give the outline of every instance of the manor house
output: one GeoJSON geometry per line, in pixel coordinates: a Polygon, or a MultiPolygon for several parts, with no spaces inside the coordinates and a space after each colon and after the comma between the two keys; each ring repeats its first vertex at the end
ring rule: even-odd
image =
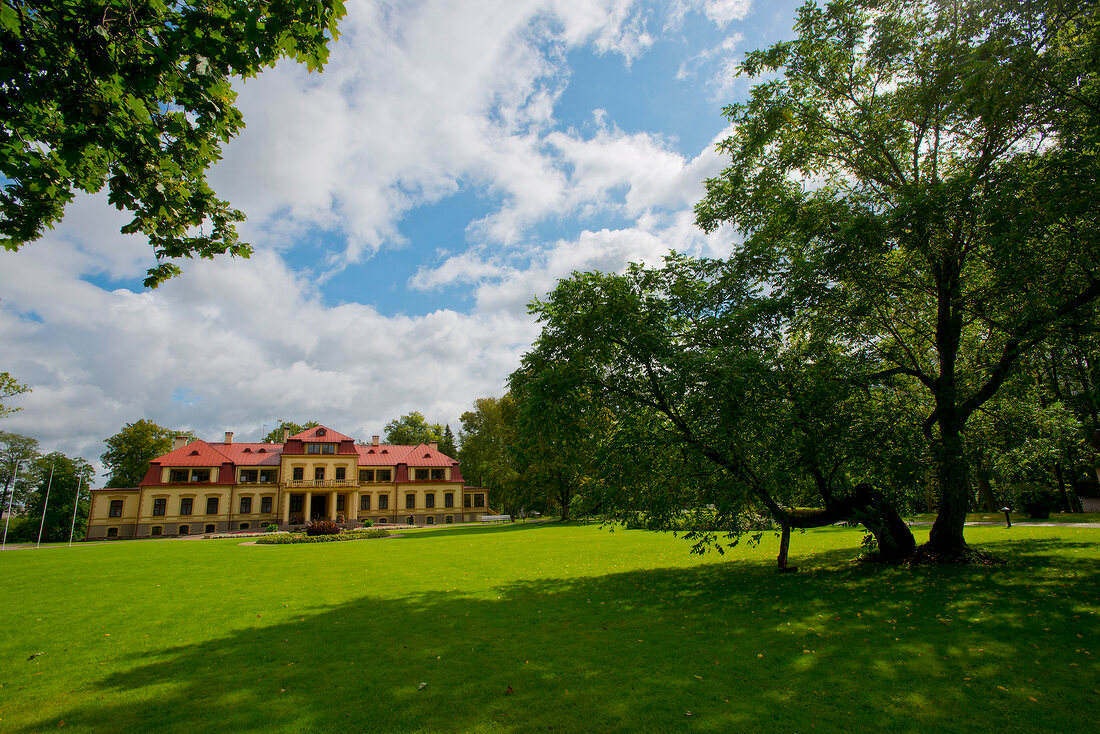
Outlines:
{"type": "Polygon", "coordinates": [[[380,444],[378,435],[365,445],[321,425],[291,436],[284,432],[282,443],[233,443],[233,433],[226,432],[224,442],[191,441],[177,436],[173,450],[151,461],[147,474],[137,488],[106,488],[93,490],[87,539],[199,534],[257,529],[274,522],[284,529],[299,527],[311,519],[327,519],[350,528],[368,519],[376,523],[423,525],[471,522],[488,512],[485,489],[465,486],[457,460],[439,452],[436,442],[414,446],[380,444]]]}

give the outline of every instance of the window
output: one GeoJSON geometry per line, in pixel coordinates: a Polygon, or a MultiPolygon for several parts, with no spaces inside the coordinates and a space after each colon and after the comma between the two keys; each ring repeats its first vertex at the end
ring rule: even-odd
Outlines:
{"type": "Polygon", "coordinates": [[[346,471],[345,467],[335,467],[335,480],[346,480],[346,471]]]}
{"type": "Polygon", "coordinates": [[[239,483],[256,483],[258,480],[259,471],[254,469],[241,469],[240,474],[239,483]]]}
{"type": "Polygon", "coordinates": [[[411,509],[415,508],[415,494],[411,493],[407,493],[405,496],[405,505],[406,509],[411,509]]]}
{"type": "Polygon", "coordinates": [[[111,538],[118,537],[119,531],[118,527],[112,527],[107,529],[107,537],[111,538]]]}
{"type": "Polygon", "coordinates": [[[215,497],[207,498],[206,505],[206,515],[214,515],[218,514],[219,498],[215,497]]]}
{"type": "Polygon", "coordinates": [[[427,516],[425,520],[426,524],[431,525],[436,523],[434,523],[435,519],[434,516],[427,516]]]}
{"type": "Polygon", "coordinates": [[[359,469],[359,482],[374,482],[374,471],[367,469],[359,469]]]}
{"type": "Polygon", "coordinates": [[[317,481],[323,481],[325,477],[325,467],[316,467],[314,470],[314,479],[317,481]]]}
{"type": "Polygon", "coordinates": [[[193,498],[187,497],[182,499],[181,497],[179,513],[181,515],[191,515],[193,510],[193,498]]]}
{"type": "Polygon", "coordinates": [[[273,498],[269,496],[261,497],[261,513],[265,514],[269,514],[273,512],[273,498]]]}
{"type": "Polygon", "coordinates": [[[427,493],[425,496],[425,508],[435,508],[435,493],[427,493]]]}
{"type": "Polygon", "coordinates": [[[273,469],[259,470],[258,481],[261,483],[275,483],[277,480],[277,471],[273,469]]]}
{"type": "Polygon", "coordinates": [[[479,493],[474,495],[474,507],[484,507],[484,495],[479,493]]]}
{"type": "Polygon", "coordinates": [[[378,509],[383,510],[388,509],[388,495],[380,495],[378,499],[378,509]]]}
{"type": "Polygon", "coordinates": [[[251,514],[252,510],[252,497],[246,497],[240,497],[240,514],[251,514]]]}
{"type": "Polygon", "coordinates": [[[163,533],[163,526],[153,526],[151,529],[151,536],[161,536],[163,533]]]}
{"type": "Polygon", "coordinates": [[[292,478],[296,481],[300,481],[304,479],[304,467],[294,467],[292,471],[292,478]]]}
{"type": "Polygon", "coordinates": [[[304,499],[302,495],[292,495],[290,499],[290,512],[302,512],[304,499]]]}
{"type": "Polygon", "coordinates": [[[214,524],[206,524],[204,532],[207,533],[213,533],[217,530],[216,529],[214,524]]]}
{"type": "Polygon", "coordinates": [[[391,469],[384,469],[382,470],[376,470],[376,482],[391,482],[391,469]]]}
{"type": "Polygon", "coordinates": [[[362,495],[360,498],[360,510],[370,510],[371,500],[370,495],[362,495]]]}
{"type": "Polygon", "coordinates": [[[429,479],[429,473],[428,469],[418,469],[413,470],[415,471],[415,480],[425,480],[429,479]]]}
{"type": "Polygon", "coordinates": [[[453,516],[448,514],[445,518],[445,523],[448,524],[453,524],[453,516]]]}
{"type": "Polygon", "coordinates": [[[306,446],[307,450],[307,454],[335,454],[335,444],[327,444],[311,443],[306,446]]]}
{"type": "Polygon", "coordinates": [[[187,482],[190,474],[189,470],[185,469],[171,469],[169,473],[169,482],[187,482]]]}
{"type": "Polygon", "coordinates": [[[470,508],[471,506],[471,496],[467,494],[465,494],[463,499],[465,508],[470,508]]]}
{"type": "Polygon", "coordinates": [[[124,500],[111,500],[109,508],[109,517],[121,517],[123,508],[124,500]]]}
{"type": "Polygon", "coordinates": [[[240,523],[239,528],[241,530],[246,530],[250,529],[250,524],[246,522],[242,523],[240,523]]]}
{"type": "Polygon", "coordinates": [[[454,492],[448,492],[444,494],[444,506],[447,508],[454,508],[454,492]]]}
{"type": "Polygon", "coordinates": [[[209,482],[210,478],[210,469],[193,469],[191,472],[190,482],[209,482]]]}
{"type": "Polygon", "coordinates": [[[180,525],[178,531],[178,535],[187,535],[190,533],[190,529],[189,525],[180,525]]]}
{"type": "Polygon", "coordinates": [[[153,502],[153,507],[152,512],[153,516],[164,516],[166,513],[166,498],[155,498],[153,502]]]}
{"type": "Polygon", "coordinates": [[[345,510],[346,505],[345,496],[343,495],[338,495],[337,497],[336,508],[338,512],[345,510]]]}
{"type": "Polygon", "coordinates": [[[445,480],[445,470],[441,468],[436,469],[431,469],[430,473],[432,480],[445,480]]]}

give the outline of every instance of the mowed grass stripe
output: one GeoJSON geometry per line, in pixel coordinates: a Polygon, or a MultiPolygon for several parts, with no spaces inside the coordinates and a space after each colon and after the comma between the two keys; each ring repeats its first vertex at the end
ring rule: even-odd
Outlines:
{"type": "Polygon", "coordinates": [[[768,535],[757,548],[743,544],[723,555],[693,556],[684,541],[666,534],[549,524],[411,532],[400,538],[317,545],[242,547],[234,540],[141,542],[0,554],[5,593],[0,606],[0,731],[54,730],[108,731],[848,731],[854,727],[900,731],[1091,731],[1097,694],[1096,631],[1100,531],[1077,528],[969,527],[968,539],[1011,560],[1005,567],[903,569],[853,563],[861,533],[837,527],[796,535],[791,544],[797,575],[774,572],[775,539],[768,535]]]}

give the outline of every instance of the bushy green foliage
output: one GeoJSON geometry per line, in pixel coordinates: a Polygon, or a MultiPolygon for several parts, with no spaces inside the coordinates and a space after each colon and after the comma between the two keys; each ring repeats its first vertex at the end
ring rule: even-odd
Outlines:
{"type": "Polygon", "coordinates": [[[365,528],[371,528],[373,525],[373,521],[370,519],[366,519],[362,521],[362,527],[365,528]]]}
{"type": "Polygon", "coordinates": [[[269,523],[263,527],[264,532],[273,533],[278,531],[279,527],[277,523],[269,523]]]}
{"type": "Polygon", "coordinates": [[[307,524],[305,532],[309,536],[335,535],[341,533],[341,529],[333,522],[326,520],[316,520],[307,524]]]}
{"type": "Polygon", "coordinates": [[[1030,519],[1048,519],[1051,513],[1059,504],[1058,498],[1054,492],[1045,486],[1034,484],[1025,484],[1018,487],[1018,508],[1027,514],[1030,519]]]}

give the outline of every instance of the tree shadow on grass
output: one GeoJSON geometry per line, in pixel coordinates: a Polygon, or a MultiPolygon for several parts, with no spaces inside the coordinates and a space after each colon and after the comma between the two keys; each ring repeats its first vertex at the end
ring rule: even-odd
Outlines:
{"type": "Polygon", "coordinates": [[[828,553],[812,557],[813,571],[778,576],[769,563],[732,562],[573,579],[524,580],[494,588],[489,594],[419,593],[396,598],[361,597],[337,606],[266,611],[264,624],[214,640],[130,656],[128,669],[90,681],[94,701],[44,715],[19,731],[74,727],[91,731],[620,731],[846,731],[854,728],[897,731],[1086,731],[1093,707],[1081,701],[1082,681],[1096,681],[1096,666],[1079,649],[1095,649],[1098,565],[1094,558],[1077,564],[1064,550],[1074,544],[1027,541],[1011,544],[1012,566],[895,568],[845,562],[828,553]]]}

